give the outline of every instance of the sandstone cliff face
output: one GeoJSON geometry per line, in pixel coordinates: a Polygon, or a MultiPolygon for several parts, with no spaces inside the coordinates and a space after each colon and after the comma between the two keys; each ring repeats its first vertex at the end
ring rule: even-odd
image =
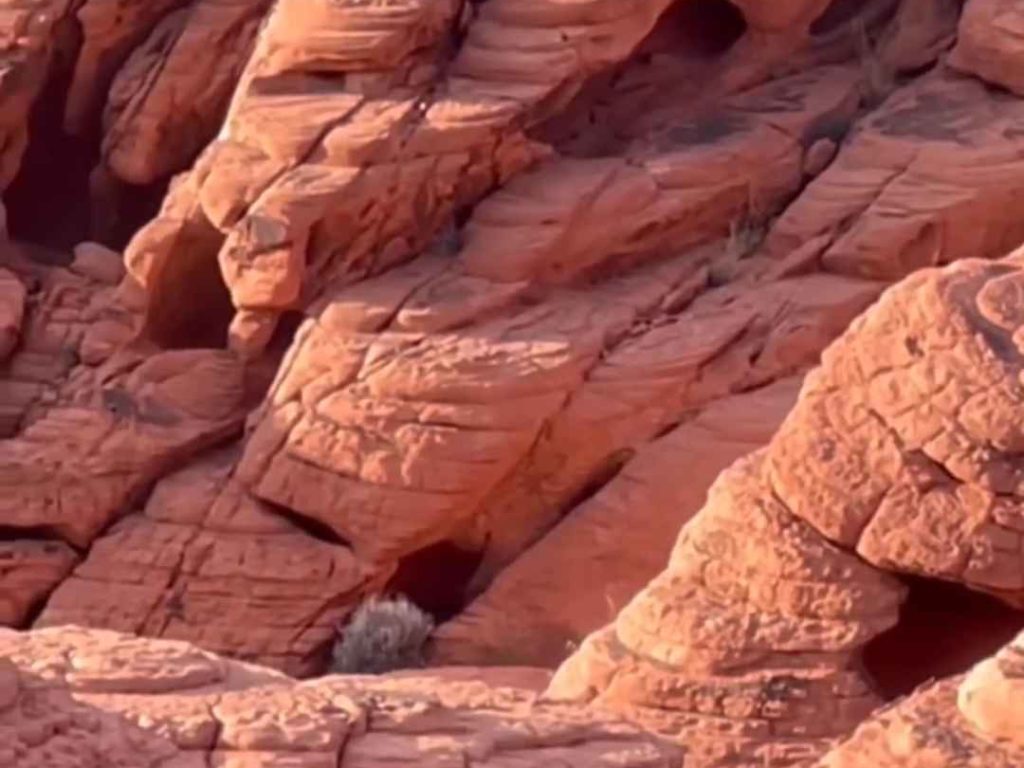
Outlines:
{"type": "MultiPolygon", "coordinates": [[[[20,670],[5,670],[11,728],[30,716],[33,664],[48,665],[44,698],[72,718],[75,744],[92,744],[90,707],[105,711],[93,763],[223,765],[436,763],[725,766],[898,765],[1015,765],[1016,646],[887,710],[870,648],[905,629],[918,579],[957,584],[1024,607],[1019,461],[1021,262],[1024,172],[1024,12],[1004,0],[736,0],[402,0],[395,2],[304,0],[0,0],[0,187],[11,207],[0,236],[0,624],[36,631],[3,637],[20,670]],[[543,701],[496,671],[301,684],[209,655],[214,652],[304,677],[322,672],[336,629],[368,595],[404,590],[444,621],[430,646],[432,663],[560,666],[543,701]],[[120,671],[134,680],[100,703],[79,693],[120,671]],[[56,628],[70,623],[195,644],[187,647],[56,628]],[[45,208],[46,184],[82,203],[58,221],[45,208]],[[100,668],[83,689],[66,666],[81,653],[100,668]],[[198,676],[148,695],[178,663],[198,676]],[[467,673],[495,683],[466,688],[467,673]]],[[[66,749],[32,734],[13,756],[28,767],[66,749]]]]}

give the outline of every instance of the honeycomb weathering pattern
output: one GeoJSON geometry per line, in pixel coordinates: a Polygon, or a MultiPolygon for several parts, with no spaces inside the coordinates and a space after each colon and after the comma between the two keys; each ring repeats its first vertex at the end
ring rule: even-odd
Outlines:
{"type": "Polygon", "coordinates": [[[732,48],[710,52],[687,37],[683,0],[316,1],[312,0],[0,0],[0,188],[16,177],[31,110],[62,106],[65,131],[96,139],[93,204],[193,166],[173,183],[158,215],[121,255],[87,242],[68,255],[5,239],[0,254],[0,623],[35,629],[0,638],[0,764],[322,766],[382,764],[533,765],[1004,768],[1019,765],[1020,644],[885,709],[859,664],[864,645],[898,622],[902,573],[958,582],[1020,606],[1024,589],[1020,492],[1021,258],[1000,259],[1022,240],[1022,14],[1013,2],[968,0],[958,32],[956,0],[693,4],[727,23],[732,48]],[[477,665],[389,677],[296,682],[253,661],[299,677],[320,672],[336,627],[364,597],[385,590],[435,547],[472,556],[474,572],[455,597],[476,599],[436,633],[434,661],[477,665]],[[487,663],[556,665],[589,635],[552,678],[542,670],[484,668],[487,663]],[[227,339],[227,349],[197,349],[196,328],[227,339]],[[861,19],[869,43],[848,36],[850,13],[861,19]],[[67,623],[141,634],[140,640],[67,623]]]}
{"type": "Polygon", "coordinates": [[[183,643],[137,639],[111,632],[66,628],[19,635],[0,629],[0,728],[5,736],[0,752],[4,765],[16,768],[129,765],[135,767],[219,765],[232,767],[286,765],[307,768],[393,764],[466,765],[501,767],[547,762],[576,767],[669,768],[678,764],[678,750],[628,726],[560,706],[537,703],[537,690],[548,676],[541,670],[448,669],[374,677],[330,677],[302,683],[272,671],[220,658],[183,643]]]}
{"type": "MultiPolygon", "coordinates": [[[[821,366],[807,376],[797,404],[766,447],[731,466],[713,485],[707,505],[684,527],[665,571],[636,596],[609,626],[591,636],[557,673],[548,692],[557,699],[595,702],[686,743],[699,765],[728,764],[729,759],[796,766],[865,719],[879,704],[858,667],[858,653],[869,641],[896,623],[903,589],[888,571],[960,582],[1019,604],[1024,596],[1024,558],[1017,412],[1024,396],[1021,300],[1024,278],[1018,256],[1001,261],[962,260],[944,269],[920,270],[891,289],[824,354],[821,366]]],[[[1000,682],[986,682],[994,691],[976,697],[1006,697],[1000,682]]]]}

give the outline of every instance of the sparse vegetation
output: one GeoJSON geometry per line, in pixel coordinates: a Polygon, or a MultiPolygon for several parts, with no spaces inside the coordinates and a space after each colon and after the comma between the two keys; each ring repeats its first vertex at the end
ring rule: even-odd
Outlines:
{"type": "Polygon", "coordinates": [[[851,23],[852,32],[862,71],[862,86],[865,103],[868,108],[876,107],[886,100],[896,87],[896,77],[883,60],[876,45],[872,41],[863,18],[858,16],[851,23]]]}
{"type": "Polygon", "coordinates": [[[731,222],[730,233],[723,253],[709,264],[709,283],[714,286],[720,286],[732,281],[738,270],[740,261],[753,253],[762,243],[766,235],[767,227],[759,218],[748,215],[731,222]]]}
{"type": "Polygon", "coordinates": [[[332,671],[341,674],[380,674],[396,670],[422,667],[424,663],[424,646],[434,628],[434,620],[404,596],[387,599],[371,598],[359,607],[348,624],[339,629],[339,636],[334,645],[332,671]]]}

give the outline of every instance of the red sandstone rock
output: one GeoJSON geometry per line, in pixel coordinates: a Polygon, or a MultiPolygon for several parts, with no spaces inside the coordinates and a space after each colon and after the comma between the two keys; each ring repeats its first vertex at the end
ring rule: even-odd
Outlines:
{"type": "Polygon", "coordinates": [[[55,586],[68,576],[78,559],[74,550],[60,542],[25,539],[0,542],[0,626],[21,626],[33,611],[43,603],[55,586]]]}
{"type": "Polygon", "coordinates": [[[922,270],[893,289],[824,354],[822,367],[809,375],[797,404],[767,448],[736,464],[719,478],[704,509],[683,529],[667,569],[630,603],[610,626],[592,635],[557,674],[548,693],[557,698],[592,702],[687,744],[694,765],[720,766],[736,760],[786,766],[807,762],[879,704],[856,660],[867,642],[894,623],[902,591],[881,569],[959,581],[1019,604],[1024,595],[1016,455],[1016,413],[1021,395],[1018,302],[1023,274],[1017,258],[1001,262],[962,261],[944,270],[922,270]]]}
{"type": "Polygon", "coordinates": [[[994,85],[1009,89],[1019,95],[1024,94],[1024,10],[1012,0],[970,0],[965,6],[959,29],[957,43],[950,58],[950,64],[956,68],[979,77],[994,85]]]}
{"type": "Polygon", "coordinates": [[[766,444],[795,400],[801,379],[795,377],[750,393],[721,399],[665,436],[643,447],[595,497],[574,510],[550,533],[498,575],[493,584],[459,616],[435,632],[434,663],[504,664],[515,663],[555,666],[566,657],[585,636],[607,622],[663,567],[677,531],[702,505],[713,479],[735,460],[766,444]]]}
{"type": "Polygon", "coordinates": [[[66,47],[66,28],[62,23],[70,7],[70,0],[3,0],[0,4],[0,192],[5,189],[17,174],[28,139],[29,116],[35,101],[45,84],[54,51],[66,47]]]}
{"type": "Polygon", "coordinates": [[[214,137],[224,117],[232,93],[251,50],[260,21],[269,4],[268,0],[197,0],[165,16],[142,45],[137,46],[114,78],[104,113],[103,159],[111,172],[124,181],[141,185],[155,182],[184,169],[214,137]]]}
{"type": "Polygon", "coordinates": [[[219,454],[160,481],[142,512],[128,516],[93,544],[86,560],[57,588],[36,625],[45,626],[68,624],[99,626],[150,636],[187,640],[208,649],[274,666],[294,674],[309,674],[323,667],[336,624],[344,618],[364,593],[381,584],[391,573],[360,562],[346,547],[317,540],[242,492],[231,479],[234,463],[232,454],[219,454]]]}
{"type": "Polygon", "coordinates": [[[24,284],[13,274],[6,270],[0,270],[0,361],[6,359],[14,349],[19,337],[24,314],[24,310],[26,295],[24,284]]]}
{"type": "Polygon", "coordinates": [[[583,767],[669,768],[679,763],[677,750],[612,720],[597,720],[561,707],[537,704],[536,688],[544,679],[533,671],[443,670],[378,678],[327,678],[302,684],[264,669],[223,660],[182,643],[133,639],[112,633],[63,628],[20,635],[0,631],[0,731],[6,736],[0,747],[0,760],[14,768],[46,766],[260,766],[285,765],[306,768],[395,764],[508,766],[547,763],[583,767]]]}
{"type": "Polygon", "coordinates": [[[1024,199],[1020,186],[1020,157],[1024,141],[1024,102],[986,88],[982,82],[934,72],[893,94],[879,110],[862,121],[832,164],[816,179],[776,222],[765,247],[780,259],[813,239],[823,268],[831,272],[891,280],[901,278],[914,270],[966,257],[992,258],[1001,256],[1024,240],[1024,199]]]}
{"type": "Polygon", "coordinates": [[[969,0],[950,65],[919,76],[950,44],[959,4],[951,0],[698,3],[709,39],[695,42],[682,1],[644,0],[346,3],[264,0],[0,0],[0,189],[13,177],[25,145],[27,117],[44,83],[75,63],[64,106],[66,127],[85,136],[105,117],[97,192],[118,178],[145,185],[187,165],[229,114],[219,134],[128,250],[126,279],[116,253],[85,243],[71,257],[4,243],[0,257],[0,622],[23,625],[50,594],[38,624],[85,623],[170,638],[306,675],[320,668],[336,621],[438,542],[481,558],[459,597],[496,585],[438,634],[438,659],[555,663],[577,638],[627,606],[559,670],[548,693],[572,704],[537,703],[538,673],[473,671],[299,684],[189,648],[69,630],[1,637],[0,712],[0,764],[191,765],[679,765],[675,752],[607,720],[604,708],[681,743],[688,768],[903,765],[949,768],[1018,765],[1018,647],[884,712],[860,661],[865,644],[895,622],[902,589],[886,570],[955,581],[1022,604],[1019,451],[1020,259],[917,274],[887,296],[828,352],[774,441],[721,476],[704,509],[685,525],[666,570],[630,602],[667,553],[672,531],[692,516],[715,470],[766,441],[778,402],[738,429],[737,395],[805,370],[892,279],[964,257],[998,258],[1021,240],[1021,101],[991,86],[1021,92],[1017,6],[995,0],[969,0]],[[289,339],[293,311],[308,315],[241,442],[223,453],[198,455],[238,438],[253,395],[289,339]],[[81,47],[63,33],[81,23],[81,47]]]}
{"type": "MultiPolygon", "coordinates": [[[[545,0],[525,6],[502,0],[479,7],[448,70],[439,72],[435,59],[449,49],[457,2],[411,2],[385,12],[374,6],[279,3],[271,14],[236,98],[225,130],[154,223],[140,233],[129,250],[129,269],[155,295],[165,283],[166,263],[177,252],[180,233],[214,225],[227,235],[203,241],[208,259],[216,249],[236,309],[279,312],[308,303],[328,279],[353,280],[416,254],[455,209],[473,203],[489,190],[525,168],[538,156],[538,147],[522,133],[522,124],[536,123],[569,102],[589,76],[624,59],[650,30],[669,0],[635,0],[578,7],[545,0]],[[342,88],[316,79],[312,72],[345,74],[342,88]]],[[[742,3],[751,31],[749,61],[786,39],[785,50],[796,48],[824,0],[806,0],[784,4],[742,3]]],[[[671,187],[671,166],[647,172],[671,187]]],[[[653,183],[640,173],[626,191],[653,183]]],[[[619,176],[628,185],[630,175],[624,167],[619,176]]],[[[763,140],[782,138],[770,130],[763,140]]]]}
{"type": "Polygon", "coordinates": [[[39,347],[24,349],[8,363],[13,374],[22,379],[4,383],[14,397],[7,407],[15,425],[19,419],[25,422],[17,436],[5,441],[0,470],[0,517],[6,526],[17,528],[45,527],[72,544],[84,548],[152,482],[187,457],[230,434],[240,426],[244,404],[242,371],[230,353],[214,351],[168,351],[146,358],[127,352],[110,359],[103,368],[76,367],[61,388],[46,380],[67,370],[75,357],[60,346],[46,350],[44,343],[72,342],[55,334],[59,326],[52,322],[42,327],[39,347]]]}
{"type": "Polygon", "coordinates": [[[707,280],[702,266],[728,246],[721,243],[627,271],[630,262],[717,238],[750,209],[769,210],[799,183],[802,149],[794,137],[849,110],[849,95],[834,90],[836,70],[783,81],[740,98],[724,112],[683,123],[673,135],[647,144],[645,169],[605,161],[554,161],[515,181],[476,210],[458,261],[448,265],[440,254],[329,296],[314,309],[317,317],[301,331],[248,444],[238,475],[255,495],[321,521],[370,559],[395,560],[443,539],[490,536],[485,569],[493,573],[544,532],[580,491],[625,452],[678,421],[683,414],[731,391],[769,381],[813,362],[822,347],[876,297],[877,283],[810,277],[713,293],[686,307],[707,280]],[[606,278],[584,290],[560,284],[586,273],[606,278]],[[626,211],[618,201],[631,200],[641,188],[651,194],[626,211]],[[751,162],[734,173],[729,161],[739,152],[751,162]]]}

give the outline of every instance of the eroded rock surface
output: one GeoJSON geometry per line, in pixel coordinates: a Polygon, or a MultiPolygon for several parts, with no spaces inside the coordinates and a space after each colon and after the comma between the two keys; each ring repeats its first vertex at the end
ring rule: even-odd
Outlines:
{"type": "Polygon", "coordinates": [[[796,399],[801,380],[799,376],[747,393],[721,399],[665,436],[641,448],[616,477],[593,498],[579,506],[551,532],[499,574],[491,586],[458,617],[435,632],[434,663],[531,663],[543,666],[557,666],[585,636],[614,618],[618,611],[663,568],[678,530],[699,510],[715,477],[734,461],[766,444],[796,399]]]}
{"type": "Polygon", "coordinates": [[[825,271],[890,280],[899,279],[920,268],[942,264],[964,257],[995,258],[1006,254],[1024,240],[1021,222],[1020,158],[1024,140],[1024,102],[978,80],[935,70],[894,93],[879,109],[860,122],[832,164],[815,179],[775,224],[766,244],[767,251],[781,259],[804,247],[825,271]]]}
{"type": "Polygon", "coordinates": [[[597,721],[562,707],[537,703],[537,689],[544,684],[545,674],[534,670],[442,670],[377,678],[327,678],[303,684],[261,668],[226,661],[183,643],[135,639],[113,633],[63,628],[20,635],[0,630],[0,732],[5,735],[0,755],[11,768],[34,768],[41,765],[109,766],[216,765],[226,766],[285,765],[307,768],[393,764],[504,766],[551,763],[569,766],[625,766],[629,768],[668,768],[680,762],[677,750],[616,721],[597,721]]]}
{"type": "Polygon", "coordinates": [[[1011,0],[972,0],[965,5],[956,46],[949,61],[955,68],[974,74],[994,85],[1008,89],[1018,94],[1024,94],[1024,11],[1011,0]]]}
{"type": "MultiPolygon", "coordinates": [[[[124,258],[95,242],[58,252],[0,238],[0,623],[49,629],[0,637],[0,704],[0,763],[107,765],[670,765],[691,768],[911,765],[945,768],[1018,765],[1018,646],[886,710],[863,649],[899,623],[904,574],[955,582],[1024,605],[1020,500],[1021,257],[993,262],[1022,241],[1022,13],[1005,0],[787,0],[537,0],[345,2],[322,0],[0,0],[0,181],[22,232],[41,155],[84,190],[96,231],[133,230],[177,170],[158,215],[135,235],[124,258]],[[591,631],[551,683],[538,671],[448,670],[387,678],[304,682],[214,657],[212,651],[304,676],[321,672],[337,627],[366,596],[411,585],[461,613],[436,633],[437,662],[556,664],[591,631]],[[68,623],[106,627],[197,646],[56,628],[68,623]],[[850,328],[804,382],[798,405],[768,441],[823,349],[850,328]]],[[[39,205],[34,230],[60,229],[66,222],[39,205]]]]}
{"type": "Polygon", "coordinates": [[[296,674],[307,675],[323,668],[337,625],[371,588],[379,588],[391,572],[359,561],[346,546],[319,541],[243,492],[232,478],[235,457],[231,452],[216,454],[160,481],[142,511],[128,516],[93,544],[87,559],[57,589],[37,622],[40,626],[71,624],[100,626],[148,636],[187,640],[207,649],[274,666],[296,674]]]}
{"type": "Polygon", "coordinates": [[[1024,592],[1014,425],[1021,391],[1018,306],[1024,274],[1017,258],[1001,262],[962,261],[944,270],[922,270],[892,289],[824,354],[822,366],[807,377],[798,403],[769,445],[721,474],[704,509],[682,531],[668,567],[621,612],[613,624],[591,636],[555,676],[551,695],[606,706],[688,745],[696,765],[725,765],[734,760],[798,766],[866,717],[879,703],[857,659],[867,642],[895,623],[903,589],[885,571],[901,571],[961,582],[1019,604],[1024,592]]]}

